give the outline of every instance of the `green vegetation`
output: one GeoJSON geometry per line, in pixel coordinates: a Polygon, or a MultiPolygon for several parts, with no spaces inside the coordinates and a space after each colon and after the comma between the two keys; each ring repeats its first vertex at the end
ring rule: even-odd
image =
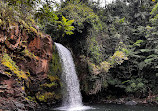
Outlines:
{"type": "Polygon", "coordinates": [[[70,35],[74,33],[71,31],[75,28],[72,26],[71,26],[74,21],[75,20],[71,20],[67,21],[69,20],[67,19],[63,16],[62,15],[62,20],[60,21],[58,21],[59,26],[58,24],[58,26],[59,30],[63,30],[64,32],[62,36],[64,36],[64,34],[70,35]]]}
{"type": "Polygon", "coordinates": [[[74,53],[74,57],[79,58],[81,64],[77,63],[77,69],[81,78],[81,90],[87,94],[104,95],[105,91],[107,93],[113,92],[113,94],[116,94],[115,88],[121,90],[122,95],[127,96],[131,94],[135,97],[148,97],[152,89],[153,95],[157,94],[157,62],[157,26],[158,20],[157,13],[157,4],[148,0],[142,0],[140,3],[140,0],[130,1],[127,2],[119,0],[111,4],[109,4],[104,8],[99,7],[99,2],[95,3],[88,3],[88,1],[85,2],[81,0],[66,0],[56,12],[59,18],[63,15],[68,19],[75,21],[72,24],[74,27],[72,35],[65,35],[65,38],[60,38],[61,36],[56,34],[49,29],[49,25],[47,32],[59,36],[59,37],[53,39],[58,42],[60,42],[67,46],[71,48],[73,53],[74,53]]]}
{"type": "Polygon", "coordinates": [[[36,97],[39,101],[44,102],[45,102],[54,97],[55,94],[50,92],[46,92],[43,94],[37,94],[36,97]]]}
{"type": "MultiPolygon", "coordinates": [[[[63,1],[60,5],[49,0],[45,0],[45,2],[36,0],[0,0],[0,30],[10,31],[17,23],[20,30],[25,30],[30,37],[34,37],[34,35],[42,35],[36,27],[37,23],[39,28],[46,33],[51,35],[54,42],[60,42],[71,50],[76,64],[76,68],[80,79],[81,89],[85,95],[97,95],[94,97],[107,98],[113,96],[120,97],[132,95],[137,98],[146,98],[150,95],[157,97],[158,93],[158,38],[158,3],[147,0],[117,0],[113,4],[108,4],[103,8],[99,6],[99,1],[93,3],[88,0],[69,0],[63,1]],[[38,2],[43,6],[37,7],[38,2]],[[118,93],[116,89],[120,91],[118,95],[115,95],[118,93]],[[56,10],[53,8],[56,7],[56,10]]],[[[50,62],[48,76],[49,83],[40,84],[41,89],[46,89],[54,88],[53,94],[48,91],[43,93],[37,93],[36,98],[40,101],[45,102],[51,98],[61,98],[55,94],[57,94],[62,85],[60,79],[60,75],[62,71],[60,60],[54,45],[53,46],[52,60],[50,62]]],[[[8,76],[12,76],[13,73],[17,75],[20,80],[20,78],[27,79],[27,75],[22,71],[18,67],[8,54],[3,54],[1,59],[3,65],[9,68],[12,73],[6,71],[8,76]]],[[[22,51],[22,54],[31,58],[37,58],[34,54],[30,53],[27,48],[22,51]]],[[[5,40],[13,42],[8,38],[5,40]]]]}
{"type": "MultiPolygon", "coordinates": [[[[30,11],[31,9],[32,11],[33,7],[28,7],[27,5],[31,3],[25,3],[25,1],[16,1],[8,0],[8,2],[3,2],[3,0],[0,0],[1,4],[0,2],[0,26],[3,30],[12,29],[15,25],[15,23],[20,23],[21,26],[19,26],[23,29],[24,27],[24,30],[28,30],[29,33],[34,32],[32,33],[37,33],[36,29],[34,28],[33,28],[35,24],[34,20],[32,16],[32,12],[31,14],[30,11]],[[24,5],[23,8],[25,9],[22,9],[21,5],[23,4],[24,5]]],[[[27,1],[29,0],[25,0],[27,1]]]]}
{"type": "Polygon", "coordinates": [[[58,75],[59,77],[62,72],[62,69],[59,56],[56,48],[54,44],[53,47],[54,53],[52,55],[52,60],[50,61],[49,70],[49,74],[50,76],[49,77],[51,81],[58,80],[58,75]]]}
{"type": "Polygon", "coordinates": [[[37,57],[27,49],[23,50],[22,52],[25,56],[29,56],[31,58],[37,59],[37,57]]]}
{"type": "Polygon", "coordinates": [[[5,72],[9,75],[7,76],[14,76],[12,74],[15,74],[15,76],[17,76],[20,80],[23,79],[27,80],[28,79],[28,75],[24,74],[26,73],[24,72],[18,68],[18,67],[15,62],[11,59],[9,55],[5,53],[6,54],[1,55],[3,56],[2,59],[1,63],[5,66],[9,68],[12,73],[11,75],[11,73],[9,72],[5,72]]]}

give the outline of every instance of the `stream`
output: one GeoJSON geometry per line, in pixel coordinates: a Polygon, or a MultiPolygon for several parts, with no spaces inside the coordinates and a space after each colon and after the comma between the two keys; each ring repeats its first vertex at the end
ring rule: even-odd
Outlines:
{"type": "MultiPolygon", "coordinates": [[[[139,105],[133,106],[122,105],[112,104],[95,104],[91,105],[87,105],[91,107],[91,109],[79,110],[75,109],[77,110],[66,110],[69,111],[158,111],[158,107],[154,106],[143,106],[139,105]]],[[[52,109],[51,111],[60,111],[58,110],[52,109]]]]}

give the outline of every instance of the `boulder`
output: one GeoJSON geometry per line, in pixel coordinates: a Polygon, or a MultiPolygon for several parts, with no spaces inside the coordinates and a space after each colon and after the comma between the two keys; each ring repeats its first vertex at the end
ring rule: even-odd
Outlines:
{"type": "Polygon", "coordinates": [[[132,106],[137,105],[137,102],[133,100],[132,101],[128,101],[124,104],[127,105],[131,105],[132,106]]]}

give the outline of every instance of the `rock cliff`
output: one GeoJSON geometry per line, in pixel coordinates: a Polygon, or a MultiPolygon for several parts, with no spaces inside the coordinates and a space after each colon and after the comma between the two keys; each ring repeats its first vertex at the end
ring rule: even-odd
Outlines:
{"type": "Polygon", "coordinates": [[[0,30],[0,110],[34,110],[38,108],[41,108],[45,106],[46,108],[57,102],[60,98],[60,93],[56,92],[57,90],[55,89],[59,89],[60,85],[60,81],[59,80],[58,75],[53,75],[49,69],[51,65],[53,59],[52,55],[54,50],[53,49],[53,43],[51,37],[48,35],[41,33],[35,25],[31,27],[25,27],[24,23],[20,22],[16,23],[13,23],[7,27],[4,27],[8,25],[1,25],[0,30]]]}

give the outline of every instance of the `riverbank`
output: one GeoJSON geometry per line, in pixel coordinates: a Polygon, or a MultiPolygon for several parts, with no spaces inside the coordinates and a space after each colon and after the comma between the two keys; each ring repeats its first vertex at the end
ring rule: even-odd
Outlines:
{"type": "MultiPolygon", "coordinates": [[[[110,99],[103,99],[99,101],[96,102],[96,104],[116,104],[121,105],[119,104],[123,105],[127,105],[132,106],[138,105],[151,106],[158,106],[158,101],[157,103],[156,98],[152,97],[153,98],[145,98],[141,99],[137,98],[133,98],[131,99],[130,97],[126,97],[126,98],[110,99]]],[[[91,101],[92,105],[94,102],[91,101]]]]}
{"type": "Polygon", "coordinates": [[[141,105],[131,106],[124,105],[112,104],[93,104],[91,107],[94,109],[86,110],[87,111],[157,111],[157,109],[158,107],[154,106],[145,106],[141,105]]]}

